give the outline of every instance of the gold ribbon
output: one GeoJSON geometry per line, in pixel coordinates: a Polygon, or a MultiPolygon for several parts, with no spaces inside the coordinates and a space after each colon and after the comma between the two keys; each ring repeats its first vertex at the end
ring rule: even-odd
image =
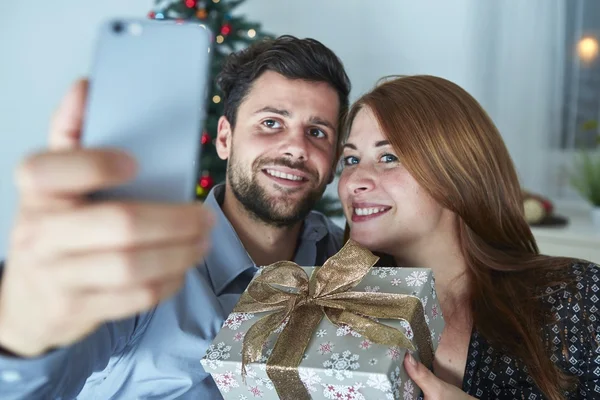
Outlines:
{"type": "Polygon", "coordinates": [[[278,337],[266,365],[266,371],[281,399],[301,400],[311,398],[298,374],[298,367],[314,331],[324,315],[335,325],[345,324],[374,343],[405,348],[411,351],[418,350],[421,362],[430,369],[433,361],[433,348],[429,329],[425,320],[423,307],[420,299],[411,295],[349,291],[358,284],[379,258],[352,240],[348,240],[343,248],[335,255],[327,260],[323,266],[315,268],[309,279],[305,271],[296,264],[289,261],[278,262],[263,268],[262,273],[251,282],[233,311],[249,313],[272,312],[254,323],[245,334],[242,350],[242,375],[245,379],[247,364],[259,360],[269,336],[289,317],[289,320],[278,337]],[[405,320],[409,322],[414,333],[416,348],[402,331],[377,322],[367,317],[375,318],[405,320]]]}

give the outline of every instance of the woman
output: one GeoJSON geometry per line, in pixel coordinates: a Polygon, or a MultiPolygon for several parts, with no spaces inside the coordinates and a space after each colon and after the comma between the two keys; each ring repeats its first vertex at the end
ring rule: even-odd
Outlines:
{"type": "Polygon", "coordinates": [[[374,251],[392,256],[397,266],[431,267],[435,275],[438,294],[447,325],[436,353],[433,374],[409,357],[404,361],[407,372],[423,390],[426,399],[507,398],[529,399],[600,398],[600,350],[599,303],[600,269],[589,262],[540,255],[535,241],[523,215],[521,189],[511,159],[496,127],[474,98],[452,82],[432,76],[412,76],[387,81],[359,99],[350,110],[347,137],[343,149],[344,168],[339,182],[339,193],[350,228],[350,237],[374,251]]]}

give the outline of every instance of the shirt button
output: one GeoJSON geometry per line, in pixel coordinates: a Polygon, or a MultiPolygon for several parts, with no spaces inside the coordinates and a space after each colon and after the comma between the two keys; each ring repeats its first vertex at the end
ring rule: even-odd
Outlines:
{"type": "Polygon", "coordinates": [[[0,380],[8,383],[12,383],[17,382],[21,380],[21,375],[18,371],[10,370],[0,371],[0,380]]]}

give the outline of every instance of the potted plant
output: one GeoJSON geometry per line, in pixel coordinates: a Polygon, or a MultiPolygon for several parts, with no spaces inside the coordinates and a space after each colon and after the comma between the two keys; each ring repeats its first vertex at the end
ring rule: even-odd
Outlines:
{"type": "MultiPolygon", "coordinates": [[[[571,177],[571,185],[578,191],[580,195],[592,205],[591,215],[594,225],[600,229],[600,152],[583,151],[575,160],[573,173],[571,177]]],[[[600,142],[600,135],[598,139],[600,142]]]]}

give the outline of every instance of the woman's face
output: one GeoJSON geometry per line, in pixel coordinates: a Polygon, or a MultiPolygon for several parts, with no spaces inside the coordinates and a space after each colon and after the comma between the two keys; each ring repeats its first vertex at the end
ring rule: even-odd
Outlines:
{"type": "Polygon", "coordinates": [[[446,211],[423,189],[405,168],[379,126],[371,110],[363,107],[356,115],[347,141],[343,148],[343,158],[344,167],[339,182],[338,193],[343,206],[345,215],[351,229],[351,238],[373,251],[383,252],[395,256],[403,249],[425,242],[440,225],[446,211]]]}

